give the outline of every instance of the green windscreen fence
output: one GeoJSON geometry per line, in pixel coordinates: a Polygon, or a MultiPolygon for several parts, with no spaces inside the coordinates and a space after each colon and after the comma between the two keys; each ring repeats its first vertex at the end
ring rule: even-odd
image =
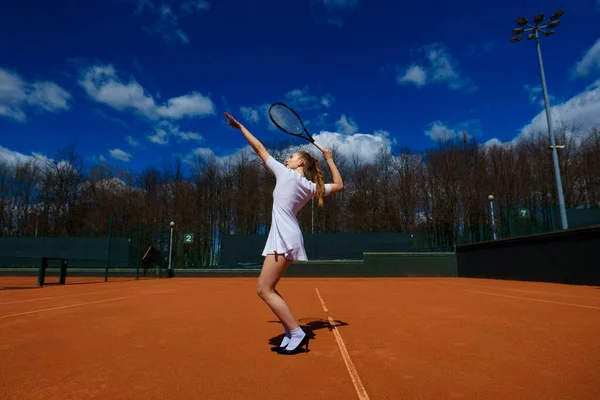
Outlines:
{"type": "Polygon", "coordinates": [[[3,237],[0,240],[0,267],[39,267],[42,257],[64,258],[69,260],[69,267],[86,268],[104,268],[109,261],[111,268],[123,268],[132,267],[135,263],[129,238],[112,238],[110,242],[110,262],[109,258],[109,238],[57,238],[3,237]]]}
{"type": "MultiPolygon", "coordinates": [[[[303,234],[305,249],[309,260],[332,260],[339,259],[350,260],[354,259],[358,260],[363,258],[363,252],[389,252],[408,251],[412,249],[412,238],[410,233],[401,232],[397,233],[376,232],[368,232],[364,233],[327,233],[303,234]]],[[[262,263],[264,259],[262,253],[268,235],[223,235],[221,239],[221,245],[220,264],[225,265],[244,263],[262,263]]]]}

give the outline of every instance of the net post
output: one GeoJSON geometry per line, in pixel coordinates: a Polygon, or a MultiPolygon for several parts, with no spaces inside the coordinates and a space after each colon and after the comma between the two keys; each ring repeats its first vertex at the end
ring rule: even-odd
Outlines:
{"type": "Polygon", "coordinates": [[[67,266],[68,262],[67,259],[62,259],[60,260],[61,264],[60,269],[59,283],[62,285],[66,284],[67,266]]]}
{"type": "Polygon", "coordinates": [[[41,262],[40,268],[38,274],[38,281],[37,286],[41,288],[44,284],[45,276],[47,265],[47,261],[46,257],[42,257],[41,262]]]}
{"type": "Polygon", "coordinates": [[[111,246],[113,218],[112,215],[109,218],[109,224],[108,239],[107,260],[107,264],[106,264],[104,280],[106,282],[108,279],[108,272],[110,264],[111,246]]]}
{"type": "Polygon", "coordinates": [[[141,259],[141,249],[143,230],[143,223],[139,223],[139,233],[138,242],[137,253],[136,274],[136,280],[139,280],[139,274],[141,259]]]}

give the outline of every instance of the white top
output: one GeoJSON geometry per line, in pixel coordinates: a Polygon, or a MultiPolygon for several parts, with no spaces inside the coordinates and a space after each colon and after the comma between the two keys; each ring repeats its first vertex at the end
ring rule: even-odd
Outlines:
{"type": "MultiPolygon", "coordinates": [[[[262,254],[264,257],[268,254],[285,254],[285,258],[293,260],[307,261],[303,238],[296,215],[309,200],[317,195],[317,189],[316,184],[308,180],[297,172],[286,167],[271,156],[266,160],[266,166],[274,173],[276,180],[276,184],[273,195],[272,221],[266,244],[262,254]]],[[[329,194],[331,190],[331,184],[325,184],[325,194],[329,194]]]]}

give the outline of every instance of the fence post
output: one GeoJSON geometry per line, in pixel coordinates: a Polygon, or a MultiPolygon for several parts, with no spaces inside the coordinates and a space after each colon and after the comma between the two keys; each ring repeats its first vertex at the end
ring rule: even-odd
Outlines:
{"type": "Polygon", "coordinates": [[[109,223],[108,242],[107,261],[104,280],[106,282],[108,279],[108,272],[110,264],[111,246],[113,219],[112,214],[109,219],[109,223]]]}
{"type": "Polygon", "coordinates": [[[141,249],[143,230],[143,223],[139,223],[139,233],[138,242],[137,253],[136,274],[136,280],[139,280],[139,272],[141,260],[141,249]]]}

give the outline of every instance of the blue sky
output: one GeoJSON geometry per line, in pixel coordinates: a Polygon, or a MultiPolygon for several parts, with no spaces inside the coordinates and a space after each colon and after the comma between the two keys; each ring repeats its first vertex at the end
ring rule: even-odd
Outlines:
{"type": "Polygon", "coordinates": [[[0,72],[0,159],[12,161],[42,154],[51,157],[58,148],[73,144],[89,163],[100,161],[133,170],[172,161],[175,154],[188,159],[194,154],[215,154],[221,158],[236,153],[246,144],[240,134],[224,124],[223,111],[230,111],[264,142],[289,138],[269,125],[265,109],[274,101],[286,101],[298,109],[317,140],[348,155],[360,149],[371,155],[381,146],[397,151],[401,145],[418,151],[434,145],[434,137],[450,136],[464,130],[483,143],[509,142],[532,129],[545,129],[537,56],[534,41],[509,42],[517,18],[565,11],[555,35],[541,40],[547,82],[556,118],[577,122],[584,128],[600,125],[600,0],[549,1],[451,2],[360,0],[235,1],[231,0],[168,0],[42,1],[24,0],[5,4],[0,15],[0,72]]]}

